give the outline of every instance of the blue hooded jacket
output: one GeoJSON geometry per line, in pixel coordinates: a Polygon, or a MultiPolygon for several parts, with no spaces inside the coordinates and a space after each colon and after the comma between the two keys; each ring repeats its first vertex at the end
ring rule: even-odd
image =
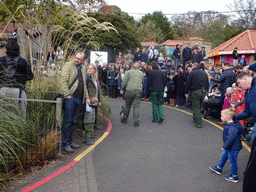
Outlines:
{"type": "Polygon", "coordinates": [[[240,150],[242,149],[241,134],[243,132],[243,128],[240,122],[236,123],[236,124],[232,122],[233,123],[226,123],[224,127],[223,134],[223,143],[224,141],[223,149],[226,150],[240,150]]]}

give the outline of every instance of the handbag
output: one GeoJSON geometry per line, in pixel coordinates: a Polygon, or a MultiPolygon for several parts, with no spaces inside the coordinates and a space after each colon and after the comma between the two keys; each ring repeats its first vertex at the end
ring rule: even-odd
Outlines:
{"type": "MultiPolygon", "coordinates": [[[[61,98],[62,100],[62,110],[66,109],[65,108],[65,98],[63,94],[58,92],[59,93],[56,93],[54,100],[57,101],[57,98],[61,98]]],[[[69,86],[69,89],[72,87],[78,78],[78,74],[75,79],[73,81],[69,86]]]]}

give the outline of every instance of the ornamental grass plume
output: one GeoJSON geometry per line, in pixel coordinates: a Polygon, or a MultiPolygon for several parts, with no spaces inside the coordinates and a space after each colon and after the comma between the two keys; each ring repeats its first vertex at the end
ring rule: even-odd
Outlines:
{"type": "MultiPolygon", "coordinates": [[[[21,48],[21,56],[23,56],[31,62],[31,66],[35,75],[34,79],[26,84],[27,95],[28,99],[46,100],[53,100],[57,92],[60,92],[59,74],[55,77],[50,77],[38,73],[42,66],[47,67],[47,56],[52,54],[52,46],[56,47],[60,46],[63,47],[64,57],[60,63],[54,63],[62,66],[68,57],[73,55],[78,49],[81,41],[88,40],[85,47],[80,51],[85,51],[89,46],[99,50],[99,44],[93,40],[95,36],[99,31],[108,31],[112,30],[117,32],[111,23],[107,22],[100,23],[96,19],[87,16],[87,14],[79,9],[75,10],[63,6],[56,15],[46,15],[44,20],[40,21],[35,14],[30,14],[24,13],[22,7],[18,7],[17,11],[12,14],[9,19],[8,24],[12,21],[16,21],[16,13],[20,12],[23,18],[22,20],[28,29],[41,26],[45,31],[45,37],[42,37],[40,44],[32,43],[32,37],[28,35],[23,39],[17,37],[19,43],[21,48]],[[42,56],[38,58],[35,46],[40,47],[39,51],[42,56]],[[33,58],[37,58],[37,66],[36,68],[33,62],[33,58]]],[[[0,98],[0,190],[4,182],[11,178],[11,173],[25,171],[25,168],[40,160],[48,158],[57,147],[59,140],[60,134],[56,128],[56,109],[55,104],[44,102],[34,102],[28,101],[26,119],[22,117],[20,108],[14,103],[7,99],[0,98]]],[[[106,103],[103,100],[101,108],[105,116],[109,116],[110,111],[106,103]]]]}

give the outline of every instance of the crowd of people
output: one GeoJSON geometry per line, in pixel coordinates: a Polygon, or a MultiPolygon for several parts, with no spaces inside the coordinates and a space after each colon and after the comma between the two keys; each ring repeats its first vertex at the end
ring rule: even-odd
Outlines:
{"type": "MultiPolygon", "coordinates": [[[[168,104],[180,108],[185,108],[186,98],[190,98],[193,111],[193,120],[196,128],[202,128],[202,119],[200,111],[201,110],[203,101],[209,90],[216,84],[220,87],[217,89],[220,94],[221,105],[222,109],[221,114],[221,123],[224,124],[222,154],[219,162],[217,166],[210,166],[210,169],[217,174],[221,174],[226,161],[229,160],[231,174],[223,177],[227,180],[233,182],[238,182],[238,170],[237,161],[239,152],[242,148],[241,136],[245,125],[245,120],[251,116],[256,119],[256,108],[254,100],[255,98],[256,81],[255,79],[256,63],[247,66],[240,62],[241,60],[233,67],[227,62],[222,63],[222,67],[218,72],[214,70],[214,65],[209,65],[206,67],[204,62],[193,62],[191,56],[191,60],[186,61],[185,65],[173,65],[170,59],[166,61],[162,60],[158,61],[154,60],[148,65],[146,63],[137,60],[130,70],[120,64],[116,69],[112,65],[110,68],[112,75],[110,76],[108,71],[106,80],[110,79],[115,80],[120,79],[120,93],[117,85],[117,97],[114,93],[109,96],[121,98],[126,88],[124,115],[120,122],[126,124],[132,104],[135,112],[133,113],[134,127],[139,127],[139,104],[140,100],[146,100],[150,99],[152,103],[152,123],[163,123],[164,117],[162,106],[168,104]],[[115,70],[117,75],[113,75],[115,70]],[[124,74],[123,79],[120,74],[124,74]],[[125,82],[121,83],[122,79],[125,82]]],[[[256,158],[254,156],[256,128],[256,122],[250,132],[251,136],[250,143],[253,150],[250,156],[247,166],[244,179],[243,191],[252,191],[254,185],[252,181],[256,178],[255,169],[256,158]]],[[[175,63],[180,62],[176,57],[175,63]]],[[[110,91],[114,91],[113,86],[110,91]]],[[[108,68],[105,65],[105,70],[108,68]]],[[[159,55],[164,56],[160,53],[159,55]]]]}
{"type": "MultiPolygon", "coordinates": [[[[256,80],[255,75],[256,67],[256,63],[246,66],[244,60],[232,67],[228,62],[223,63],[221,70],[215,71],[213,65],[205,66],[202,48],[194,49],[193,54],[188,45],[181,54],[178,44],[174,53],[175,61],[165,56],[152,46],[147,51],[143,50],[141,54],[138,48],[134,54],[128,53],[128,59],[126,64],[121,63],[110,65],[106,63],[100,65],[98,61],[93,64],[85,64],[85,54],[79,51],[75,56],[74,60],[66,63],[61,70],[61,76],[60,80],[62,93],[65,98],[64,114],[62,126],[62,142],[64,151],[71,153],[80,146],[74,142],[72,136],[77,118],[81,107],[85,104],[83,126],[83,142],[89,145],[95,144],[91,139],[93,130],[97,122],[97,107],[101,105],[101,100],[100,81],[107,86],[106,91],[109,97],[123,99],[125,100],[124,115],[120,121],[126,125],[131,107],[133,106],[133,115],[134,127],[139,127],[139,105],[141,100],[146,101],[151,101],[152,105],[152,123],[162,123],[165,117],[163,111],[163,105],[169,105],[178,108],[185,108],[186,98],[190,98],[193,110],[193,120],[196,128],[202,128],[202,118],[200,112],[203,100],[213,85],[218,83],[222,108],[221,119],[224,124],[222,155],[220,160],[217,166],[210,166],[211,170],[218,174],[222,174],[222,170],[228,158],[231,166],[231,175],[224,177],[227,181],[238,182],[237,172],[238,174],[237,162],[238,154],[242,147],[241,142],[241,133],[245,124],[245,120],[251,116],[256,119],[256,80]],[[183,64],[180,64],[180,56],[183,56],[183,64]],[[150,60],[149,64],[145,63],[150,60]]],[[[19,56],[20,52],[19,47],[16,41],[11,41],[6,44],[7,56],[0,57],[1,69],[2,72],[0,77],[1,83],[0,95],[4,97],[7,95],[16,98],[26,98],[25,87],[26,82],[33,79],[33,74],[27,61],[19,56]],[[17,67],[10,69],[10,64],[17,67]]],[[[243,187],[244,191],[252,191],[256,177],[256,171],[255,167],[256,163],[255,150],[256,142],[255,138],[256,132],[256,122],[251,131],[251,144],[252,150],[245,173],[243,187]]],[[[25,107],[21,106],[24,112],[25,107]]]]}

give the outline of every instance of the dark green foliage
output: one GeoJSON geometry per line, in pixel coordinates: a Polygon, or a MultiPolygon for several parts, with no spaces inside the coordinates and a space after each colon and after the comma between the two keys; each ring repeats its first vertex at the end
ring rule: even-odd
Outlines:
{"type": "Polygon", "coordinates": [[[152,21],[156,24],[156,28],[157,28],[161,29],[162,33],[164,36],[164,40],[173,39],[174,35],[174,33],[172,29],[171,24],[168,20],[168,18],[161,12],[155,12],[152,14],[148,14],[142,17],[140,22],[139,24],[140,26],[140,23],[146,24],[148,21],[152,21]]]}
{"type": "Polygon", "coordinates": [[[134,50],[137,48],[135,47],[140,47],[140,42],[139,42],[135,32],[129,23],[124,20],[118,16],[113,14],[90,13],[89,13],[88,12],[88,16],[91,17],[95,18],[98,22],[110,22],[118,32],[117,34],[115,31],[99,31],[95,36],[94,41],[98,42],[100,46],[101,49],[107,50],[111,50],[111,52],[115,55],[117,55],[119,51],[125,53],[129,50],[134,50]]]}
{"type": "Polygon", "coordinates": [[[243,32],[242,29],[234,27],[228,25],[224,28],[223,32],[225,36],[225,41],[226,41],[234,37],[243,32]]]}

